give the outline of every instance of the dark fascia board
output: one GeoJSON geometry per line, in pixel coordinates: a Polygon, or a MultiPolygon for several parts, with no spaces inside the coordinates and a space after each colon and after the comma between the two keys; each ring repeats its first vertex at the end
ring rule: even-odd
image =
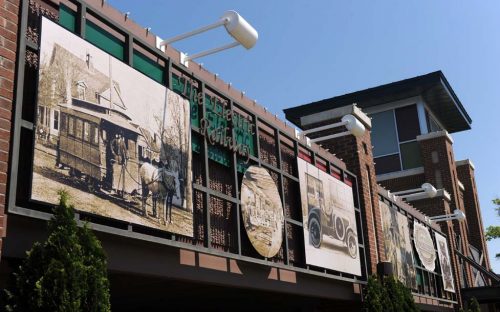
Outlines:
{"type": "Polygon", "coordinates": [[[375,87],[322,100],[290,108],[284,110],[285,115],[288,120],[297,126],[301,128],[300,117],[323,111],[357,103],[357,107],[365,108],[385,103],[399,100],[423,94],[425,91],[437,86],[444,88],[449,97],[450,103],[453,103],[454,108],[460,115],[463,119],[458,128],[452,132],[469,129],[472,121],[444,75],[441,71],[436,71],[427,74],[375,87]]]}

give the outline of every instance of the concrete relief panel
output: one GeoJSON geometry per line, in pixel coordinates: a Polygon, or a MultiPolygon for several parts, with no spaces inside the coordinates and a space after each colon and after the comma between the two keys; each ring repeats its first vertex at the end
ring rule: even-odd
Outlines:
{"type": "Polygon", "coordinates": [[[430,271],[434,271],[435,269],[436,253],[432,239],[428,228],[421,224],[414,220],[414,234],[413,232],[415,248],[422,264],[426,269],[430,271]]]}
{"type": "Polygon", "coordinates": [[[245,229],[250,241],[259,254],[268,258],[275,256],[280,249],[283,238],[283,228],[284,218],[282,202],[278,190],[274,181],[266,169],[256,166],[251,166],[246,171],[243,178],[241,190],[241,206],[245,229]]]}

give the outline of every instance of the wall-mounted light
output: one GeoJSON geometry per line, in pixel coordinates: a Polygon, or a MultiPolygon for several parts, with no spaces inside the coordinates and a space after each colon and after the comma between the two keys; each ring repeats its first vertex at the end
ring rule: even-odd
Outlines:
{"type": "Polygon", "coordinates": [[[436,189],[432,184],[428,183],[423,183],[421,187],[413,189],[402,191],[392,193],[392,194],[401,198],[407,201],[418,200],[428,198],[434,198],[439,193],[436,189]]]}
{"type": "Polygon", "coordinates": [[[343,116],[340,122],[335,123],[310,129],[300,132],[296,130],[296,136],[299,140],[301,136],[306,137],[306,141],[315,143],[352,134],[357,137],[362,136],[365,132],[365,126],[354,116],[350,114],[343,116]],[[309,134],[340,127],[345,126],[348,130],[339,133],[318,137],[310,140],[307,136],[309,134]]]}
{"type": "Polygon", "coordinates": [[[455,220],[462,221],[466,219],[466,216],[464,212],[458,209],[455,209],[453,213],[453,214],[442,215],[430,217],[425,218],[429,222],[427,223],[435,222],[439,222],[455,220]]]}
{"type": "Polygon", "coordinates": [[[180,58],[181,64],[187,67],[189,66],[189,61],[209,55],[241,45],[250,50],[256,43],[258,38],[258,32],[242,17],[235,11],[228,11],[216,22],[207,26],[179,35],[169,39],[163,40],[158,37],[156,39],[156,44],[157,48],[163,50],[165,46],[177,41],[202,33],[220,26],[224,26],[226,30],[235,40],[235,42],[226,45],[201,52],[190,56],[180,51],[180,58]]]}

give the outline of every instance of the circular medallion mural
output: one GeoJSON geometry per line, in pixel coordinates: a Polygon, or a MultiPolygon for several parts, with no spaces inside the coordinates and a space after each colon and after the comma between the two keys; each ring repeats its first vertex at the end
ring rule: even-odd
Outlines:
{"type": "Polygon", "coordinates": [[[282,203],[278,190],[274,181],[266,169],[256,166],[251,166],[246,171],[243,178],[241,190],[241,204],[242,216],[245,229],[250,241],[259,254],[268,258],[275,256],[281,247],[282,241],[283,223],[284,219],[282,203]]]}
{"type": "Polygon", "coordinates": [[[429,232],[428,228],[421,224],[414,221],[414,244],[420,259],[423,265],[427,270],[434,271],[435,267],[436,254],[431,236],[429,232]]]}

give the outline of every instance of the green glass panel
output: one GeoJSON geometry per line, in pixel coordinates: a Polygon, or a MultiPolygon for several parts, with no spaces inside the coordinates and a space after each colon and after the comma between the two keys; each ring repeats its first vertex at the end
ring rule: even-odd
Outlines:
{"type": "Polygon", "coordinates": [[[124,43],[116,38],[112,35],[95,24],[87,20],[86,26],[85,35],[86,40],[100,48],[115,57],[121,60],[124,60],[124,43]]]}
{"type": "Polygon", "coordinates": [[[209,145],[208,148],[208,158],[216,162],[228,167],[230,166],[230,160],[231,162],[230,154],[229,152],[221,147],[213,145],[209,145]]]}
{"type": "Polygon", "coordinates": [[[254,135],[250,134],[251,126],[251,121],[236,113],[235,113],[233,117],[234,132],[237,143],[243,145],[247,146],[251,155],[256,156],[255,143],[254,135]]]}
{"type": "Polygon", "coordinates": [[[191,141],[192,151],[196,153],[200,153],[202,149],[202,144],[203,144],[201,139],[197,136],[192,136],[191,141]]]}
{"type": "Polygon", "coordinates": [[[68,30],[72,32],[76,32],[76,12],[73,11],[68,7],[62,4],[61,4],[59,8],[59,24],[68,30]]]}
{"type": "Polygon", "coordinates": [[[199,106],[196,100],[197,98],[198,90],[192,86],[189,82],[185,83],[185,79],[181,78],[174,74],[172,74],[172,87],[173,91],[179,94],[190,97],[190,111],[191,122],[192,126],[196,127],[200,127],[199,116],[199,106]],[[189,95],[192,93],[191,97],[189,95]]]}
{"type": "Polygon", "coordinates": [[[133,51],[133,67],[144,74],[156,81],[160,83],[164,83],[164,68],[160,65],[149,58],[143,54],[137,51],[133,51]]]}
{"type": "Polygon", "coordinates": [[[421,154],[419,144],[415,141],[416,142],[412,142],[401,144],[400,145],[401,156],[402,158],[403,170],[414,168],[416,168],[422,166],[421,154]]]}

